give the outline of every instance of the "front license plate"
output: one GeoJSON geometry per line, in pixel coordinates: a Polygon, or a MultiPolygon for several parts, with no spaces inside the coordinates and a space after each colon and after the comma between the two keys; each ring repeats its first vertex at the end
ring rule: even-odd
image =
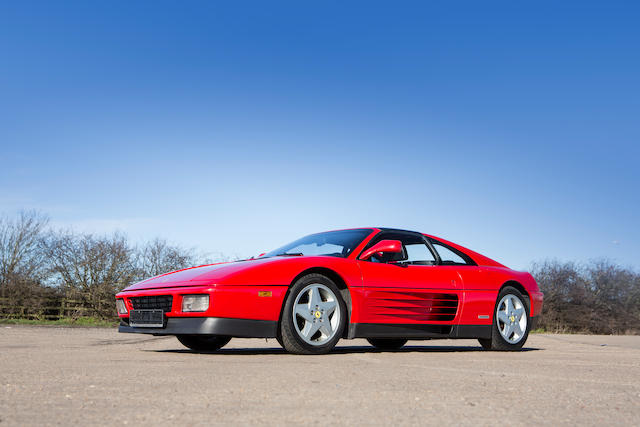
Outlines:
{"type": "Polygon", "coordinates": [[[164,315],[163,310],[159,309],[160,310],[130,310],[129,325],[133,327],[137,327],[160,328],[164,327],[164,315]]]}

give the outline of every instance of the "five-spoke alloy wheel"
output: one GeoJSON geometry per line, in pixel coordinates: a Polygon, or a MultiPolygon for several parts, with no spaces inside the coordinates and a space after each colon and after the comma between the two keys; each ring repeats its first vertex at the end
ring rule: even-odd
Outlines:
{"type": "Polygon", "coordinates": [[[492,337],[488,339],[479,339],[480,344],[486,349],[511,351],[521,349],[527,339],[530,328],[529,315],[529,301],[524,297],[520,291],[510,286],[506,286],[501,291],[498,296],[495,308],[494,320],[492,330],[492,337]]]}
{"type": "Polygon", "coordinates": [[[333,291],[323,284],[318,283],[314,283],[307,286],[301,291],[297,295],[293,308],[294,325],[299,337],[307,343],[311,345],[318,346],[326,343],[333,338],[340,323],[340,310],[336,296],[333,291]]]}
{"type": "Polygon", "coordinates": [[[346,308],[341,296],[340,292],[335,283],[325,276],[318,274],[310,274],[298,280],[292,287],[287,298],[280,323],[280,340],[287,351],[300,354],[321,354],[329,352],[336,344],[342,335],[344,328],[346,316],[346,308]]]}
{"type": "Polygon", "coordinates": [[[516,344],[522,339],[527,328],[527,314],[523,303],[518,296],[511,294],[507,294],[499,301],[497,311],[496,309],[497,326],[503,339],[510,344],[516,344]]]}

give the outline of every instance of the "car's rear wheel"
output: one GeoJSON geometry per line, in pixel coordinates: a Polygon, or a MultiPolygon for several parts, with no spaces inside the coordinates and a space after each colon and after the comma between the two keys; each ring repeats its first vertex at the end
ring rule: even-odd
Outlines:
{"type": "Polygon", "coordinates": [[[384,350],[394,350],[398,349],[402,347],[407,343],[408,339],[397,339],[377,338],[371,338],[366,340],[373,346],[379,349],[384,350]]]}
{"type": "Polygon", "coordinates": [[[215,335],[176,335],[177,339],[185,346],[195,351],[202,352],[210,352],[218,350],[228,343],[232,337],[215,335]]]}
{"type": "Polygon", "coordinates": [[[529,320],[529,303],[527,298],[518,290],[510,286],[506,286],[499,294],[497,300],[494,313],[494,320],[492,328],[492,335],[490,339],[478,339],[483,348],[490,350],[511,351],[520,350],[526,341],[530,330],[531,324],[529,320]]]}
{"type": "Polygon", "coordinates": [[[322,354],[327,353],[333,349],[341,337],[346,320],[346,307],[338,288],[332,280],[322,274],[309,274],[298,280],[291,288],[284,307],[280,324],[280,337],[283,347],[289,352],[299,354],[322,354]]]}

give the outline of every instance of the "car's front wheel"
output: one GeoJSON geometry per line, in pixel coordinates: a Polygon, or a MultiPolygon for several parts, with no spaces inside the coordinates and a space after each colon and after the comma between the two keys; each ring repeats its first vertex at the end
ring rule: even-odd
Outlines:
{"type": "Polygon", "coordinates": [[[492,330],[492,337],[489,339],[479,339],[480,344],[487,350],[516,351],[521,349],[526,341],[530,330],[531,324],[529,320],[529,308],[528,299],[524,297],[520,291],[510,286],[507,286],[501,290],[498,296],[495,308],[492,330]]]}
{"type": "Polygon", "coordinates": [[[210,352],[218,350],[228,343],[232,337],[215,335],[177,335],[176,338],[185,346],[195,351],[202,352],[210,352]]]}
{"type": "Polygon", "coordinates": [[[346,320],[346,307],[338,288],[332,280],[322,274],[310,274],[298,280],[291,288],[284,307],[280,324],[280,337],[283,347],[289,352],[299,354],[322,354],[327,353],[333,349],[341,337],[346,320]]]}

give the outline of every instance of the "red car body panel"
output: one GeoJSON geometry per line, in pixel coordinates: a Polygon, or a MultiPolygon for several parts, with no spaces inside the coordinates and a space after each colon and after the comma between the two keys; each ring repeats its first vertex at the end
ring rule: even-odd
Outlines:
{"type": "MultiPolygon", "coordinates": [[[[511,284],[521,289],[530,300],[530,316],[536,316],[541,312],[543,297],[530,273],[514,271],[487,257],[456,244],[430,235],[424,235],[464,253],[478,265],[397,265],[359,260],[358,256],[380,229],[375,228],[346,258],[326,256],[269,257],[190,268],[144,280],[125,289],[116,297],[123,299],[129,311],[133,308],[130,298],[143,296],[172,295],[171,311],[166,312],[166,318],[184,318],[203,317],[258,320],[278,322],[289,287],[300,277],[311,272],[324,273],[347,288],[343,296],[347,303],[349,325],[364,324],[409,325],[492,325],[497,294],[504,285],[511,284]],[[183,295],[210,294],[210,307],[206,312],[186,313],[181,312],[183,295]]],[[[126,322],[129,313],[119,315],[126,322]]]]}

